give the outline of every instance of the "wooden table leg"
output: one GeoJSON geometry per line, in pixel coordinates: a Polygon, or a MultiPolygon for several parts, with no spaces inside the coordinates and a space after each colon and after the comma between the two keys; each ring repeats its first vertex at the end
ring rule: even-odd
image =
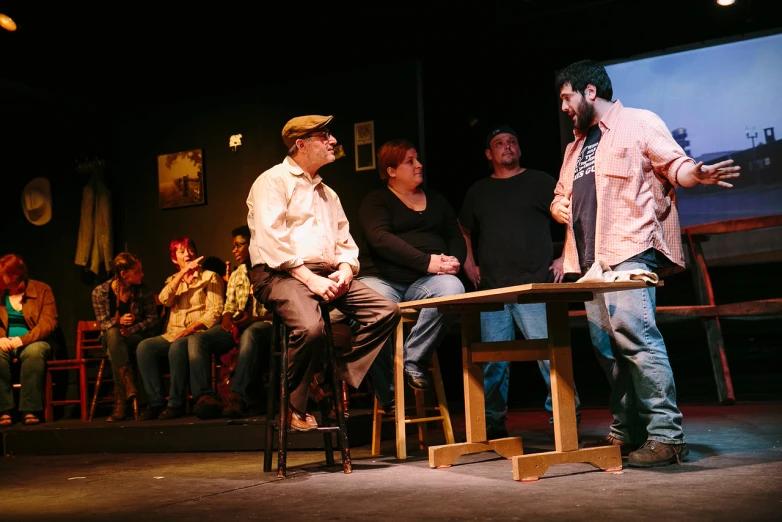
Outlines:
{"type": "Polygon", "coordinates": [[[550,465],[569,463],[588,463],[598,468],[609,471],[617,471],[622,469],[621,453],[618,446],[599,447],[579,450],[574,399],[574,387],[568,315],[568,306],[566,302],[547,303],[547,317],[549,348],[549,355],[551,366],[551,388],[553,407],[554,430],[556,451],[536,454],[513,456],[513,479],[523,481],[536,480],[545,473],[550,465]]]}
{"type": "Polygon", "coordinates": [[[429,463],[431,468],[449,467],[462,455],[477,453],[488,451],[494,451],[504,457],[509,458],[523,453],[522,441],[520,437],[511,437],[489,441],[486,440],[486,429],[484,395],[483,370],[482,365],[472,362],[470,351],[470,345],[481,342],[480,325],[480,312],[465,311],[461,315],[463,370],[465,401],[465,421],[467,442],[437,446],[430,446],[429,451],[429,463]]]}

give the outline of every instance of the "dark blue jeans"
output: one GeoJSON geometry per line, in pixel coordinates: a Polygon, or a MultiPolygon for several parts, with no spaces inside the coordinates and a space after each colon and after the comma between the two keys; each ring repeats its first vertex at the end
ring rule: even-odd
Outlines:
{"type": "MultiPolygon", "coordinates": [[[[220,323],[205,331],[199,332],[188,337],[188,356],[189,360],[191,393],[195,399],[206,393],[216,394],[211,385],[211,372],[210,362],[211,354],[220,355],[226,352],[235,346],[233,335],[222,328],[220,323]]],[[[241,334],[238,347],[239,353],[235,371],[231,385],[231,392],[241,395],[245,402],[249,402],[250,390],[254,380],[259,379],[260,359],[262,353],[266,353],[271,341],[272,324],[264,321],[257,321],[248,326],[241,334]]]]}
{"type": "Polygon", "coordinates": [[[44,341],[38,341],[8,352],[0,350],[0,414],[12,410],[14,406],[11,377],[11,362],[14,358],[18,358],[21,365],[20,384],[21,384],[20,395],[19,411],[25,413],[38,412],[44,409],[43,399],[44,379],[46,364],[51,348],[50,344],[44,341]]]}
{"type": "Polygon", "coordinates": [[[167,355],[170,369],[170,385],[168,406],[174,408],[182,408],[185,400],[185,388],[188,376],[188,337],[178,339],[171,343],[161,336],[157,336],[141,341],[137,348],[137,361],[150,407],[159,407],[163,406],[165,396],[162,389],[159,359],[167,355]]]}

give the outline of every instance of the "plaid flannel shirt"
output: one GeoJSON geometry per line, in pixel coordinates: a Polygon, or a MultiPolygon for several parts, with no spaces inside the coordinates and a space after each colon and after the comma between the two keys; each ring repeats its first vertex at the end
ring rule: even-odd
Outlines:
{"type": "MultiPolygon", "coordinates": [[[[154,295],[142,285],[131,287],[131,309],[134,315],[134,323],[125,329],[130,334],[149,331],[156,327],[159,319],[154,295]]],[[[108,280],[94,289],[92,293],[92,301],[96,319],[99,323],[102,334],[118,324],[114,315],[111,314],[109,298],[112,280],[108,280]]]]}
{"type": "MultiPolygon", "coordinates": [[[[683,270],[685,266],[675,189],[679,186],[676,175],[685,163],[694,163],[673,138],[662,119],[651,111],[624,107],[618,99],[599,122],[602,136],[595,155],[595,180],[597,196],[597,216],[595,236],[595,258],[613,266],[650,248],[658,250],[674,264],[670,267],[659,271],[660,276],[683,270]]],[[[551,209],[572,189],[575,166],[586,138],[585,134],[574,130],[575,140],[567,145],[551,209]]],[[[566,273],[580,273],[572,221],[567,226],[564,248],[564,269],[566,273]]]]}
{"type": "MultiPolygon", "coordinates": [[[[226,298],[223,313],[233,313],[240,310],[245,310],[249,298],[251,294],[251,285],[246,264],[241,264],[230,276],[227,287],[226,294],[226,298]]],[[[261,316],[268,312],[258,299],[253,299],[252,311],[252,315],[257,316],[261,316]]]]}

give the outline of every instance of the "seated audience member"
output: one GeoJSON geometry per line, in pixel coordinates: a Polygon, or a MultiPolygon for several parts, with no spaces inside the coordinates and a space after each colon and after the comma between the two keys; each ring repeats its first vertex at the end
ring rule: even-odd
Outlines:
{"type": "Polygon", "coordinates": [[[282,129],[282,139],[289,152],[283,161],[262,173],[254,182],[247,200],[249,226],[251,231],[250,254],[252,266],[250,274],[254,295],[277,314],[290,330],[288,349],[289,361],[287,371],[290,400],[289,418],[291,428],[302,431],[317,429],[317,421],[306,411],[313,377],[320,367],[326,344],[325,326],[321,313],[321,306],[336,308],[358,324],[351,345],[352,350],[338,357],[338,374],[343,381],[357,389],[386,340],[393,332],[400,316],[398,306],[353,278],[359,271],[358,249],[349,231],[349,224],[337,194],[324,183],[320,172],[322,167],[335,161],[334,145],[338,142],[326,126],[333,117],[315,115],[292,118],[282,129]]]}
{"type": "Polygon", "coordinates": [[[250,230],[246,224],[233,230],[233,255],[239,264],[229,278],[221,322],[202,332],[189,336],[188,346],[190,370],[191,393],[197,400],[194,410],[196,416],[203,419],[221,417],[239,418],[246,415],[250,397],[251,384],[259,375],[261,353],[267,349],[270,343],[272,327],[270,317],[262,304],[253,297],[248,277],[250,230]],[[218,356],[238,345],[239,354],[231,384],[231,390],[224,408],[211,385],[210,363],[212,354],[218,356]]]}
{"type": "Polygon", "coordinates": [[[114,378],[115,398],[113,413],[105,420],[109,422],[125,420],[127,401],[137,397],[137,388],[134,369],[136,357],[136,348],[141,341],[156,334],[159,320],[154,296],[142,283],[144,275],[141,260],[131,252],[121,252],[113,260],[113,278],[96,287],[92,293],[93,308],[101,330],[101,341],[109,357],[114,378]]]}
{"type": "Polygon", "coordinates": [[[168,278],[158,297],[159,301],[170,310],[168,322],[164,334],[141,341],[137,349],[137,361],[148,400],[148,407],[140,416],[140,420],[167,420],[181,417],[184,411],[185,391],[188,374],[188,336],[217,324],[223,307],[224,283],[219,274],[202,268],[199,263],[203,257],[197,257],[197,249],[194,241],[186,236],[170,241],[170,259],[180,270],[168,278]],[[168,405],[164,408],[164,397],[161,387],[159,359],[167,354],[170,372],[170,384],[168,405]]]}
{"type": "MultiPolygon", "coordinates": [[[[378,151],[378,167],[380,178],[386,183],[386,187],[368,193],[360,204],[359,217],[367,248],[362,250],[360,280],[369,287],[395,302],[409,301],[464,293],[464,287],[457,275],[466,254],[466,246],[459,228],[455,212],[443,196],[435,191],[423,188],[423,168],[414,145],[406,140],[393,140],[384,144],[378,151]]],[[[440,314],[435,308],[423,308],[404,343],[404,369],[408,384],[415,389],[428,389],[427,373],[430,359],[456,318],[456,314],[440,314]]],[[[383,379],[376,378],[373,382],[378,399],[385,410],[393,405],[393,343],[389,340],[374,363],[383,379]]]]}
{"type": "Polygon", "coordinates": [[[11,362],[17,358],[21,363],[19,411],[24,425],[34,425],[40,422],[40,413],[44,408],[44,377],[47,360],[52,349],[54,332],[57,326],[57,311],[52,289],[45,283],[28,278],[27,268],[22,258],[14,254],[8,254],[0,258],[0,294],[2,298],[0,305],[0,427],[12,424],[11,413],[14,407],[11,377],[11,362]]]}

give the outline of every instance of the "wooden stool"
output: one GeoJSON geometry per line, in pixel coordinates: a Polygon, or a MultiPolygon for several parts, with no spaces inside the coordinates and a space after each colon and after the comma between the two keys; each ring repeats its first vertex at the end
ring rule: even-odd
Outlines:
{"type": "MultiPolygon", "coordinates": [[[[274,430],[278,431],[278,463],[277,478],[286,478],[287,439],[290,428],[287,414],[289,403],[287,370],[288,366],[288,347],[289,329],[275,311],[273,315],[273,327],[270,351],[269,379],[267,398],[266,429],[266,439],[264,453],[264,472],[271,472],[272,446],[274,430]],[[279,419],[275,420],[275,370],[276,361],[279,361],[279,419]]],[[[326,345],[325,362],[329,366],[332,386],[331,400],[338,426],[334,427],[329,425],[330,408],[322,400],[321,421],[317,430],[323,434],[324,446],[327,466],[334,466],[332,439],[332,433],[337,431],[337,439],[341,453],[343,473],[352,473],[347,432],[347,424],[348,408],[343,383],[338,377],[328,306],[320,305],[326,333],[326,345]]]]}
{"type": "Polygon", "coordinates": [[[406,424],[418,424],[419,449],[423,450],[428,446],[428,434],[426,423],[436,421],[442,423],[446,444],[454,444],[454,437],[437,355],[433,353],[430,364],[430,371],[437,400],[437,406],[427,409],[423,390],[415,390],[416,416],[409,416],[405,415],[405,392],[406,386],[404,376],[404,329],[406,324],[414,324],[418,318],[418,310],[402,308],[402,317],[397,326],[394,336],[394,379],[395,415],[391,416],[382,410],[376,396],[374,400],[373,417],[373,430],[371,454],[375,456],[380,454],[381,433],[382,421],[395,420],[396,444],[396,457],[400,460],[407,459],[406,424]],[[433,410],[435,415],[427,416],[428,410],[433,410]]]}

